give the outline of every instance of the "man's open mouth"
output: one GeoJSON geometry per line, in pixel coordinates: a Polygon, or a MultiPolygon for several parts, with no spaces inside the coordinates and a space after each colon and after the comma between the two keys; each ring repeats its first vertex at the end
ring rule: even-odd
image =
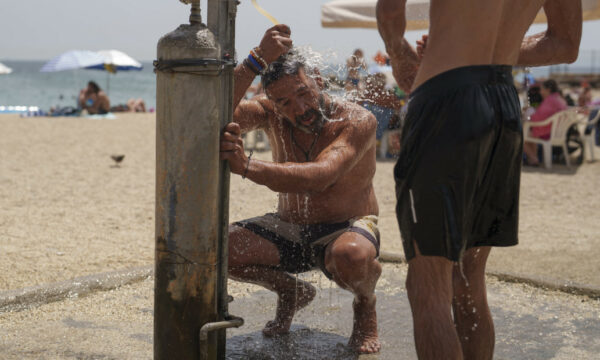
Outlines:
{"type": "Polygon", "coordinates": [[[311,117],[305,118],[301,120],[300,121],[302,125],[307,126],[311,125],[314,121],[315,116],[313,115],[309,116],[311,117]]]}

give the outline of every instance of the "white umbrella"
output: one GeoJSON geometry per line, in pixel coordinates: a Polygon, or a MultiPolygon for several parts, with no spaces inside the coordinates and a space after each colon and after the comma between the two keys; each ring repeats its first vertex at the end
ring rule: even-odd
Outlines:
{"type": "Polygon", "coordinates": [[[0,64],[0,74],[10,74],[12,71],[12,69],[8,67],[1,63],[0,64]]]}
{"type": "Polygon", "coordinates": [[[103,64],[96,64],[93,66],[86,67],[92,69],[99,69],[106,70],[113,73],[119,71],[136,70],[140,70],[143,68],[142,64],[128,55],[118,50],[101,50],[96,53],[101,55],[104,59],[103,64]]]}
{"type": "MultiPolygon", "coordinates": [[[[321,22],[323,27],[346,28],[377,28],[377,24],[375,12],[375,7],[378,0],[335,0],[330,2],[323,4],[321,10],[321,22]]],[[[406,5],[407,30],[414,30],[427,29],[429,25],[429,0],[407,0],[406,5]]],[[[584,20],[592,20],[600,18],[600,0],[582,0],[583,16],[584,20]]],[[[535,20],[535,23],[546,23],[546,18],[542,9],[535,20]]]]}
{"type": "Polygon", "coordinates": [[[110,73],[116,73],[117,71],[142,70],[142,64],[128,55],[118,50],[101,50],[97,52],[104,59],[102,63],[87,67],[88,69],[107,70],[107,81],[106,92],[109,93],[109,89],[110,73]]]}
{"type": "Polygon", "coordinates": [[[104,58],[98,53],[86,50],[71,50],[57,56],[44,64],[40,71],[43,72],[52,72],[77,69],[103,64],[104,58]]]}

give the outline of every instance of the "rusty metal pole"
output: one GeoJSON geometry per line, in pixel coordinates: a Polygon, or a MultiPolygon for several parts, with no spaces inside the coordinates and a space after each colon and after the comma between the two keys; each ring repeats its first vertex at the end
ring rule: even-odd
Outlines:
{"type": "MultiPolygon", "coordinates": [[[[208,12],[207,24],[210,30],[216,35],[221,47],[221,58],[226,59],[235,59],[235,21],[239,0],[207,0],[208,12]]],[[[218,305],[220,314],[226,317],[230,317],[228,311],[227,279],[228,239],[229,188],[230,174],[229,168],[226,162],[222,162],[220,170],[221,180],[221,224],[222,224],[220,237],[221,241],[221,262],[218,305]]],[[[222,92],[221,96],[226,100],[221,103],[221,127],[232,121],[233,115],[233,66],[224,70],[221,79],[222,92]]],[[[218,360],[225,359],[226,330],[217,331],[218,341],[218,360]]]]}
{"type": "Polygon", "coordinates": [[[200,22],[200,0],[181,0],[192,5],[189,25],[183,25],[159,39],[155,69],[157,73],[156,150],[156,214],[154,352],[154,359],[222,359],[225,355],[225,333],[222,329],[243,324],[242,319],[230,317],[227,311],[226,279],[227,275],[227,224],[229,181],[228,169],[219,159],[219,140],[221,127],[231,119],[233,56],[226,56],[220,43],[223,38],[200,22]]]}

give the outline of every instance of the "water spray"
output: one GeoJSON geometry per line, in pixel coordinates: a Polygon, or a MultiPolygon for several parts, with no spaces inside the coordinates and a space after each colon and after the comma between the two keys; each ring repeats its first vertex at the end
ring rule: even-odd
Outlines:
{"type": "Polygon", "coordinates": [[[279,23],[273,16],[261,7],[258,5],[257,0],[251,0],[251,1],[253,5],[260,14],[261,14],[271,21],[274,25],[278,25],[279,23]]]}

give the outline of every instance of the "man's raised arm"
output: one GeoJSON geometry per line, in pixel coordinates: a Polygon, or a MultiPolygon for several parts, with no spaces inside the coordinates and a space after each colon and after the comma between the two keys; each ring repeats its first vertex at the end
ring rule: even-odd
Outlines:
{"type": "Polygon", "coordinates": [[[561,63],[572,63],[577,59],[582,31],[582,9],[581,0],[547,0],[544,5],[544,9],[547,19],[548,26],[547,31],[530,36],[524,38],[519,55],[518,65],[525,66],[536,66],[549,65],[561,63]]]}
{"type": "Polygon", "coordinates": [[[246,132],[258,127],[261,122],[266,120],[264,109],[258,101],[242,101],[243,97],[255,78],[265,66],[269,64],[280,56],[288,51],[292,46],[292,41],[290,37],[291,32],[289,27],[283,24],[279,24],[272,27],[267,30],[264,35],[259,46],[252,50],[258,59],[252,55],[244,58],[241,63],[234,69],[234,96],[233,100],[234,116],[234,121],[240,124],[242,132],[246,132]]]}
{"type": "Polygon", "coordinates": [[[378,29],[381,36],[384,42],[387,52],[390,57],[393,74],[400,88],[406,92],[410,92],[415,79],[420,61],[416,52],[408,42],[404,39],[404,35],[406,28],[406,16],[405,12],[406,0],[378,0],[376,10],[378,29]]]}

